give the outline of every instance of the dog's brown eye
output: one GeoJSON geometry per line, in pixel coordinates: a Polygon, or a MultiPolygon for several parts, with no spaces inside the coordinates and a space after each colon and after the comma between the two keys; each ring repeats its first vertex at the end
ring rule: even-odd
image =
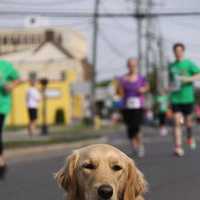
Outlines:
{"type": "Polygon", "coordinates": [[[87,164],[83,164],[83,168],[92,170],[97,168],[96,167],[94,164],[90,163],[85,163],[87,164]]]}
{"type": "Polygon", "coordinates": [[[119,171],[122,170],[122,167],[118,165],[115,165],[111,168],[115,171],[119,171]]]}

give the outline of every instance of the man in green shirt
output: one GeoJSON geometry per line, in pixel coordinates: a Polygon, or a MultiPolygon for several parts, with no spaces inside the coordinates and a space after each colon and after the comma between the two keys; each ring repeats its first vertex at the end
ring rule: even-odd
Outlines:
{"type": "Polygon", "coordinates": [[[10,111],[11,109],[11,92],[14,87],[19,83],[19,74],[12,64],[4,60],[0,60],[0,178],[2,178],[5,173],[6,165],[5,158],[4,160],[3,153],[3,145],[2,136],[3,128],[6,116],[10,111]]]}
{"type": "Polygon", "coordinates": [[[193,108],[195,101],[193,82],[200,79],[200,68],[195,65],[194,63],[189,60],[184,58],[185,48],[184,44],[180,43],[176,43],[173,47],[174,54],[176,59],[174,62],[169,65],[169,88],[171,92],[170,94],[170,98],[172,109],[174,113],[174,131],[175,151],[175,155],[182,156],[184,155],[184,151],[182,147],[182,131],[181,126],[184,121],[187,129],[188,139],[187,141],[191,148],[194,149],[196,145],[194,138],[192,136],[192,116],[193,108]]]}

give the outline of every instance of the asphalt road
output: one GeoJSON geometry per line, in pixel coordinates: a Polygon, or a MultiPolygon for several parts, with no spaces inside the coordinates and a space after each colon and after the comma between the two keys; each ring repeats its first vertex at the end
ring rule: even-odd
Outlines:
{"type": "MultiPolygon", "coordinates": [[[[172,148],[170,135],[164,138],[157,135],[155,130],[150,129],[146,129],[145,134],[145,139],[147,155],[144,159],[136,159],[136,163],[143,172],[149,183],[149,191],[145,198],[149,200],[189,200],[200,199],[200,144],[195,153],[186,148],[186,155],[182,158],[173,157],[171,150],[172,148]]],[[[69,148],[64,152],[57,152],[52,155],[42,155],[35,157],[31,157],[19,160],[14,160],[9,163],[9,170],[5,181],[0,181],[0,200],[60,200],[64,199],[63,191],[58,188],[53,178],[53,173],[62,166],[65,157],[71,150],[69,148]]],[[[130,149],[127,141],[123,132],[107,138],[108,143],[112,143],[124,151],[131,156],[133,155],[130,149]]]]}

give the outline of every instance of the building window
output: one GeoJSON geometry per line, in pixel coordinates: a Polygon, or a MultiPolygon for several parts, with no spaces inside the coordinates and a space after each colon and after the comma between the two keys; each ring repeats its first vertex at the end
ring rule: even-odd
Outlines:
{"type": "Polygon", "coordinates": [[[14,35],[11,39],[11,43],[14,45],[18,45],[19,43],[19,38],[15,36],[14,35]]]}
{"type": "Polygon", "coordinates": [[[24,35],[23,38],[23,43],[26,44],[28,43],[28,39],[26,35],[24,35]]]}
{"type": "Polygon", "coordinates": [[[3,44],[6,45],[8,44],[8,38],[5,36],[3,39],[3,44]]]}
{"type": "Polygon", "coordinates": [[[37,78],[37,73],[35,71],[31,71],[29,74],[29,79],[32,80],[36,80],[37,78]]]}

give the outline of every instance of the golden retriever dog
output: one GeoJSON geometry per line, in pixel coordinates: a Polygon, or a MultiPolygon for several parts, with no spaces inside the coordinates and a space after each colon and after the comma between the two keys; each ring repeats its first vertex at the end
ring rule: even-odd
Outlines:
{"type": "Polygon", "coordinates": [[[67,159],[67,163],[61,170],[56,173],[55,177],[59,185],[66,191],[67,195],[67,200],[143,200],[142,196],[146,190],[146,182],[143,175],[136,166],[133,160],[125,154],[116,148],[110,145],[104,144],[95,144],[77,150],[72,153],[67,159]]]}

